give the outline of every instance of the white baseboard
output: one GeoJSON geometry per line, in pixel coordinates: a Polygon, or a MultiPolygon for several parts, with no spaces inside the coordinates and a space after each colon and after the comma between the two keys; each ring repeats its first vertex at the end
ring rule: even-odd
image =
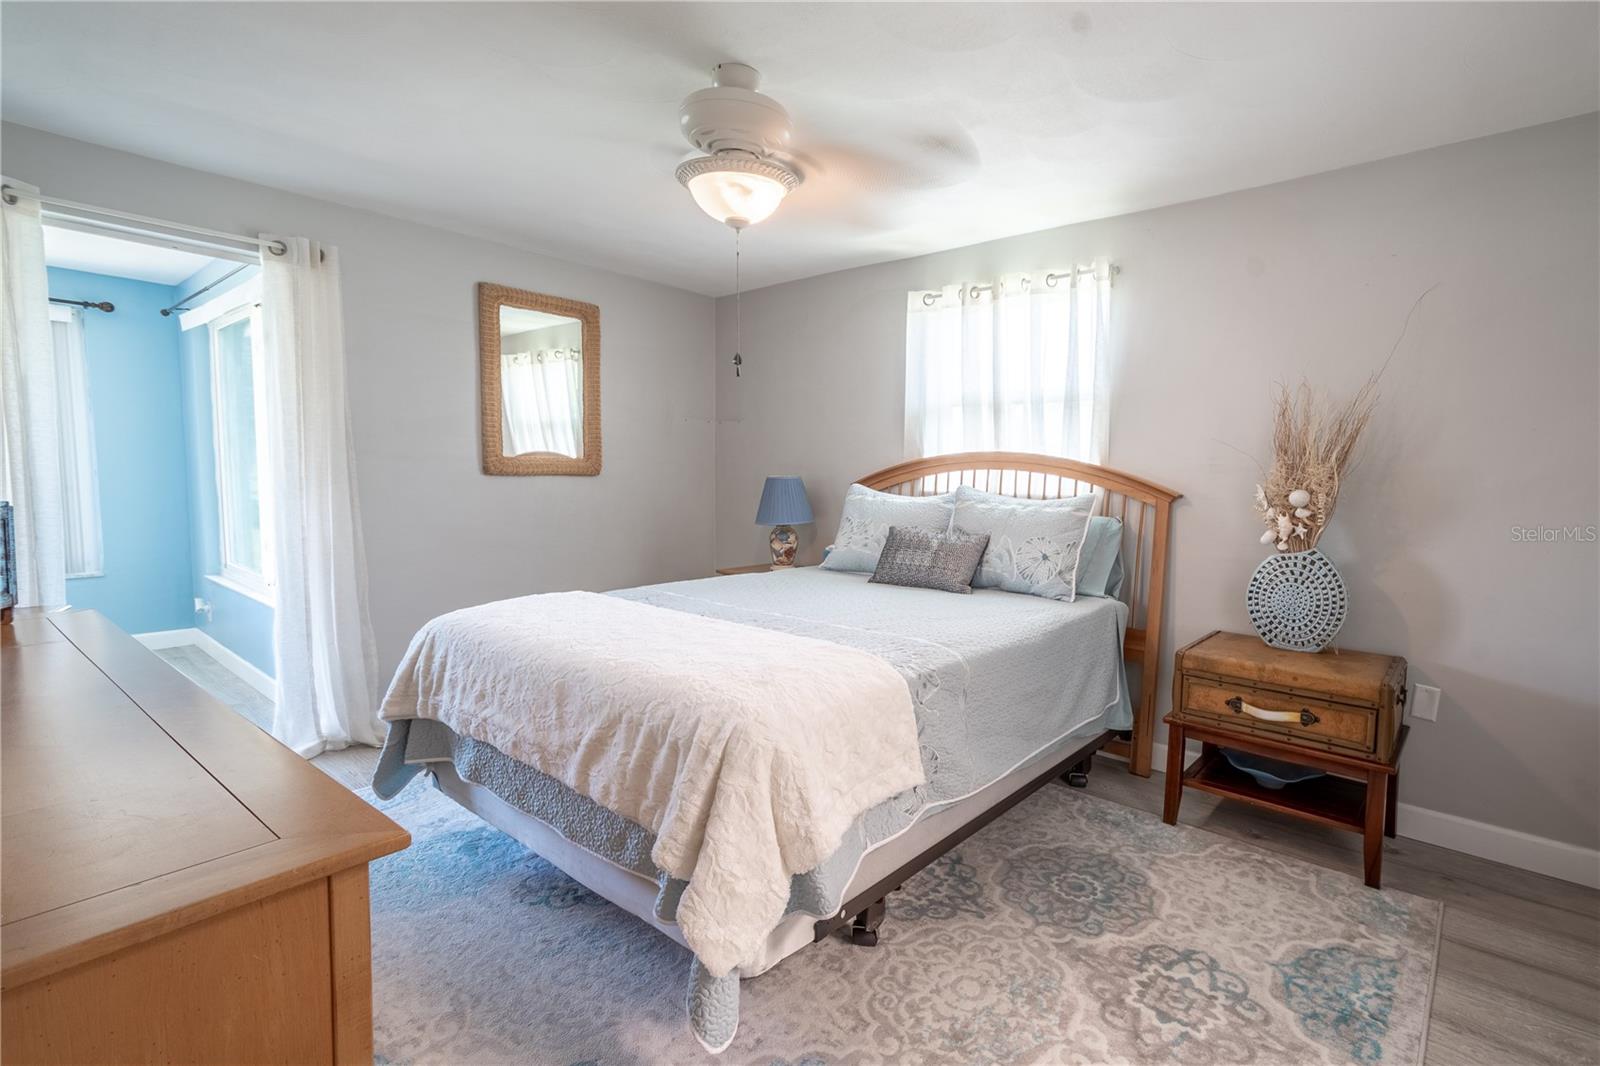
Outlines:
{"type": "MultiPolygon", "coordinates": [[[[1397,807],[1396,835],[1593,888],[1600,888],[1600,850],[1592,849],[1401,802],[1397,807]]],[[[1166,743],[1152,744],[1152,767],[1164,772],[1168,753],[1166,743]]]]}
{"type": "Polygon", "coordinates": [[[199,628],[182,629],[135,634],[134,638],[152,650],[195,645],[268,699],[276,699],[276,688],[274,679],[199,628]]]}
{"type": "Polygon", "coordinates": [[[135,639],[148,648],[153,650],[199,644],[200,638],[204,635],[197,627],[164,631],[158,631],[132,635],[135,639]]]}
{"type": "Polygon", "coordinates": [[[1401,802],[1397,809],[1397,831],[1399,835],[1593,888],[1600,888],[1600,851],[1401,802]]]}

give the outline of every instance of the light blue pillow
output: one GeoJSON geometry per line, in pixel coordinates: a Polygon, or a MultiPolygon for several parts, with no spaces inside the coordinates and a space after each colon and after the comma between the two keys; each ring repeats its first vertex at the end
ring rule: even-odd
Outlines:
{"type": "Polygon", "coordinates": [[[953,528],[972,534],[987,533],[991,538],[973,582],[974,587],[988,587],[1071,602],[1075,598],[1078,573],[1090,519],[1098,497],[1090,495],[1054,500],[1034,500],[992,495],[964,485],[956,489],[953,528]]]}
{"type": "Polygon", "coordinates": [[[849,488],[843,507],[838,533],[820,565],[822,569],[871,573],[875,571],[891,527],[916,528],[945,534],[949,529],[954,500],[953,494],[928,497],[912,497],[880,492],[856,483],[849,488]]]}
{"type": "Polygon", "coordinates": [[[1076,593],[1080,595],[1113,598],[1119,598],[1122,584],[1122,567],[1121,556],[1122,524],[1119,518],[1093,517],[1090,521],[1078,571],[1076,593]]]}

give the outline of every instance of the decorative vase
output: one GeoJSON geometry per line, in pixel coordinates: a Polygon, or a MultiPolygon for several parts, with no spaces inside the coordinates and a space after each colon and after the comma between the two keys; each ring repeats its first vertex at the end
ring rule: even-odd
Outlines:
{"type": "Polygon", "coordinates": [[[769,540],[773,566],[785,567],[794,565],[798,542],[797,531],[790,525],[778,525],[773,529],[769,540]]]}
{"type": "Polygon", "coordinates": [[[1269,646],[1288,650],[1318,652],[1328,646],[1339,632],[1346,617],[1347,593],[1342,577],[1331,561],[1316,548],[1303,551],[1282,553],[1266,558],[1252,575],[1246,592],[1246,606],[1255,630],[1269,646]]]}

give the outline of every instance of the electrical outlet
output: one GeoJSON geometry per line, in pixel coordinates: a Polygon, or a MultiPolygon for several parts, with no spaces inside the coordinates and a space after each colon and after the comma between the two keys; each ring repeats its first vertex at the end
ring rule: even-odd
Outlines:
{"type": "Polygon", "coordinates": [[[1427,721],[1436,721],[1438,712],[1441,692],[1438,687],[1419,684],[1415,684],[1411,706],[1411,716],[1416,719],[1427,721]]]}
{"type": "Polygon", "coordinates": [[[200,615],[204,615],[208,622],[212,619],[212,606],[207,599],[199,597],[194,598],[194,612],[200,615]]]}

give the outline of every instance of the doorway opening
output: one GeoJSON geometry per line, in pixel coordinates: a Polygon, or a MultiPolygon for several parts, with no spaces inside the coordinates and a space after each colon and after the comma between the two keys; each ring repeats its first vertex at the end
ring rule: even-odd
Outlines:
{"type": "Polygon", "coordinates": [[[57,385],[68,603],[99,611],[240,714],[269,731],[274,709],[273,611],[275,586],[272,499],[265,456],[265,361],[263,356],[259,257],[246,254],[225,258],[47,220],[44,235],[57,385]]]}

